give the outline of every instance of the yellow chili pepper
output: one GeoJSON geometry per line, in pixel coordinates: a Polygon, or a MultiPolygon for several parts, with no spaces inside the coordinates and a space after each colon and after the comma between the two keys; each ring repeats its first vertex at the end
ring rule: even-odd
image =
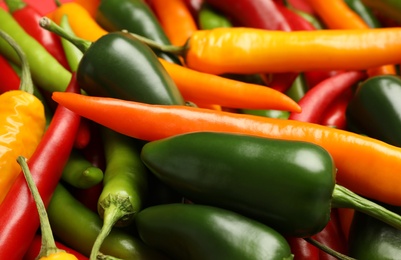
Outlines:
{"type": "Polygon", "coordinates": [[[29,65],[23,52],[14,40],[5,32],[0,30],[0,36],[6,40],[14,49],[21,59],[22,69],[20,89],[6,92],[0,95],[0,188],[0,205],[9,190],[20,172],[20,168],[16,160],[17,156],[20,155],[30,158],[40,141],[45,129],[45,116],[44,107],[40,100],[33,95],[33,85],[29,69],[29,65]]]}

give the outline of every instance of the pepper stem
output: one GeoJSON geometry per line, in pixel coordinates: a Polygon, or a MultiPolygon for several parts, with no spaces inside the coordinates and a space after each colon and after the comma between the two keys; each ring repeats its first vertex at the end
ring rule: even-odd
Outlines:
{"type": "Polygon", "coordinates": [[[18,44],[12,37],[2,30],[0,30],[0,37],[4,39],[15,51],[19,57],[21,61],[21,77],[19,89],[28,93],[33,94],[34,92],[34,88],[30,70],[29,62],[28,61],[25,54],[21,48],[18,44]]]}
{"type": "Polygon", "coordinates": [[[103,224],[99,234],[96,239],[92,248],[90,256],[90,260],[96,260],[98,256],[100,249],[101,245],[112,229],[115,224],[119,221],[128,216],[134,214],[132,207],[127,196],[111,195],[110,193],[103,201],[99,202],[100,206],[104,210],[103,215],[103,224]]]}
{"type": "Polygon", "coordinates": [[[316,247],[330,255],[340,260],[356,260],[356,259],[340,253],[328,247],[309,237],[308,238],[304,238],[304,240],[316,247]]]}
{"type": "Polygon", "coordinates": [[[358,211],[362,212],[368,215],[386,223],[396,228],[401,230],[401,216],[383,207],[378,204],[373,202],[358,195],[346,188],[337,184],[336,184],[334,188],[332,199],[332,208],[351,208],[358,211]]]}
{"type": "Polygon", "coordinates": [[[187,43],[183,46],[167,45],[160,44],[148,38],[144,37],[140,35],[129,32],[126,30],[122,30],[122,32],[127,33],[128,33],[136,38],[140,41],[147,45],[151,48],[159,51],[173,54],[181,56],[185,56],[184,55],[187,49],[187,43]]]}
{"type": "Polygon", "coordinates": [[[62,252],[66,252],[57,248],[52,232],[46,209],[35,184],[26,161],[26,158],[22,156],[18,156],[17,161],[21,167],[27,183],[33,197],[38,210],[39,217],[42,236],[42,240],[41,249],[37,259],[48,256],[51,254],[62,252]]]}
{"type": "Polygon", "coordinates": [[[22,0],[6,0],[4,1],[10,13],[12,13],[16,11],[20,10],[27,6],[26,2],[25,2],[22,0]]]}
{"type": "Polygon", "coordinates": [[[56,23],[47,17],[42,17],[39,21],[39,25],[43,28],[52,32],[67,40],[73,44],[83,53],[85,53],[90,47],[92,43],[92,42],[85,40],[74,35],[70,33],[65,29],[56,24],[56,23]]]}

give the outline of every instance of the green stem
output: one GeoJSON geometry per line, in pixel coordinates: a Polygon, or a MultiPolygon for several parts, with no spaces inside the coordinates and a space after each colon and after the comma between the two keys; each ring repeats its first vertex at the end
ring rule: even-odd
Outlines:
{"type": "Polygon", "coordinates": [[[151,48],[159,51],[173,54],[182,56],[186,54],[185,53],[187,49],[187,45],[181,46],[169,45],[165,45],[157,43],[157,42],[143,36],[129,32],[126,30],[122,30],[122,32],[128,33],[150,47],[151,48]]]}
{"type": "Polygon", "coordinates": [[[377,204],[354,193],[348,189],[342,186],[336,184],[333,192],[332,201],[332,208],[351,208],[358,211],[362,212],[368,215],[386,223],[400,230],[401,230],[401,216],[377,204]]]}
{"type": "Polygon", "coordinates": [[[36,204],[39,216],[42,236],[42,240],[41,249],[37,259],[56,253],[61,252],[65,252],[57,248],[52,232],[46,209],[40,195],[38,190],[35,184],[28,166],[26,162],[26,158],[22,156],[18,156],[17,161],[21,167],[22,170],[29,188],[36,204]]]}
{"type": "Polygon", "coordinates": [[[311,238],[304,238],[307,242],[311,244],[330,255],[336,257],[337,259],[344,260],[356,260],[356,259],[340,253],[326,246],[311,238]]]}
{"type": "Polygon", "coordinates": [[[83,53],[85,53],[90,47],[92,43],[92,42],[85,40],[74,35],[70,33],[66,30],[58,25],[50,19],[46,17],[42,17],[39,21],[39,25],[43,28],[52,32],[67,40],[76,46],[83,53]]]}
{"type": "Polygon", "coordinates": [[[104,211],[102,215],[103,215],[103,224],[99,234],[96,239],[92,248],[90,256],[90,260],[96,260],[98,256],[101,246],[103,242],[110,232],[115,224],[122,219],[128,215],[133,215],[132,207],[129,201],[129,198],[125,196],[113,195],[109,194],[103,201],[99,202],[99,204],[104,211]]]}
{"type": "Polygon", "coordinates": [[[20,10],[27,6],[26,2],[25,2],[22,0],[6,0],[4,1],[10,13],[12,13],[16,11],[20,10]]]}
{"type": "MultiPolygon", "coordinates": [[[[71,71],[77,71],[79,63],[83,56],[83,54],[80,49],[79,49],[72,43],[68,40],[64,38],[61,38],[62,45],[64,50],[66,54],[67,60],[70,67],[71,71]]],[[[73,31],[68,20],[68,16],[67,15],[63,15],[60,22],[60,27],[62,28],[70,34],[74,36],[76,36],[73,31]]]]}
{"type": "Polygon", "coordinates": [[[21,48],[18,44],[12,37],[2,30],[0,30],[0,36],[14,49],[21,61],[21,74],[20,79],[21,77],[19,89],[28,93],[33,94],[34,92],[34,88],[30,70],[29,62],[28,61],[25,54],[21,48]]]}

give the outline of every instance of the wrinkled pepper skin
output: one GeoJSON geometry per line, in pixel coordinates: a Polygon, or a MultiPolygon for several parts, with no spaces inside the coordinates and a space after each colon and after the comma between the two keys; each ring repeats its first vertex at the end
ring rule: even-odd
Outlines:
{"type": "MultiPolygon", "coordinates": [[[[349,256],[359,259],[400,259],[401,253],[401,231],[395,228],[390,226],[383,222],[360,212],[355,212],[350,229],[348,246],[349,248],[349,256]]],[[[401,214],[401,207],[382,205],[398,214],[401,214]]]]}
{"type": "Polygon", "coordinates": [[[90,95],[111,97],[153,104],[178,105],[185,105],[185,102],[174,82],[150,48],[128,33],[118,32],[112,32],[100,38],[90,46],[82,58],[77,71],[77,76],[78,84],[90,95]]]}
{"type": "Polygon", "coordinates": [[[282,260],[287,259],[293,259],[289,245],[283,237],[276,231],[261,223],[245,217],[234,212],[215,207],[203,205],[175,203],[155,206],[146,208],[138,213],[135,219],[136,226],[141,239],[147,244],[152,247],[160,250],[173,259],[180,260],[228,259],[233,260],[261,259],[268,260],[278,259],[282,260]]]}
{"type": "Polygon", "coordinates": [[[349,104],[346,111],[347,124],[349,124],[363,133],[369,136],[397,146],[401,146],[401,131],[394,131],[394,129],[401,129],[401,104],[400,100],[401,96],[401,80],[398,76],[386,75],[372,77],[363,82],[358,88],[353,98],[349,104]]]}
{"type": "MultiPolygon", "coordinates": [[[[148,38],[165,45],[171,45],[171,43],[154,13],[144,0],[101,0],[96,13],[95,19],[102,27],[111,32],[125,30],[148,38]]],[[[174,63],[181,64],[181,63],[177,56],[171,54],[160,52],[156,52],[160,57],[174,63]]]]}
{"type": "Polygon", "coordinates": [[[238,134],[210,132],[195,132],[171,137],[147,143],[142,150],[141,157],[147,167],[162,181],[184,195],[188,199],[197,203],[202,203],[235,211],[259,221],[288,236],[311,236],[322,230],[328,222],[330,216],[331,200],[335,183],[335,167],[332,158],[328,152],[319,146],[307,142],[278,140],[238,134]]]}

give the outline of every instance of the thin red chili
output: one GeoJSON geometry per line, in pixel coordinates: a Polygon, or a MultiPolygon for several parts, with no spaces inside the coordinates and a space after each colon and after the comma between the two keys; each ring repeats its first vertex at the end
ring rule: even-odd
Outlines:
{"type": "Polygon", "coordinates": [[[12,67],[6,58],[0,55],[0,94],[10,90],[15,90],[19,89],[20,81],[20,79],[18,75],[12,67]]]}
{"type": "Polygon", "coordinates": [[[60,37],[53,33],[47,30],[45,30],[39,26],[39,21],[43,16],[36,8],[22,0],[5,0],[6,5],[7,4],[9,11],[17,22],[21,25],[28,34],[34,38],[56,59],[64,68],[69,69],[68,62],[62,46],[60,37]]]}
{"type": "Polygon", "coordinates": [[[78,149],[82,149],[86,147],[89,144],[91,136],[90,123],[88,119],[84,118],[82,118],[76,136],[74,144],[74,147],[78,149]]]}
{"type": "Polygon", "coordinates": [[[295,255],[293,260],[309,260],[313,259],[314,260],[319,260],[319,258],[320,250],[316,247],[309,243],[305,240],[303,238],[295,237],[287,237],[286,239],[289,244],[291,248],[291,252],[295,255]]]}
{"type": "Polygon", "coordinates": [[[308,91],[298,102],[302,109],[302,113],[291,113],[288,119],[295,120],[313,123],[320,123],[320,121],[324,112],[335,99],[359,81],[363,79],[367,76],[365,72],[361,71],[347,71],[349,72],[344,72],[329,78],[321,82],[317,85],[308,91]]]}
{"type": "MultiPolygon", "coordinates": [[[[54,114],[53,118],[40,143],[36,150],[30,159],[28,165],[45,205],[48,205],[52,195],[60,179],[64,165],[67,161],[73,145],[81,117],[62,106],[58,106],[54,114]]],[[[33,200],[30,192],[26,184],[23,174],[20,174],[0,206],[0,223],[4,223],[0,227],[0,259],[21,259],[29,247],[39,226],[39,218],[37,214],[33,214],[36,210],[36,206],[33,200]]],[[[66,91],[78,93],[80,89],[76,83],[76,77],[74,72],[66,91]]]]}
{"type": "Polygon", "coordinates": [[[332,127],[336,127],[338,129],[346,129],[346,117],[345,115],[348,104],[352,98],[354,92],[350,89],[344,93],[339,97],[328,107],[324,113],[321,121],[320,124],[332,127]]]}

